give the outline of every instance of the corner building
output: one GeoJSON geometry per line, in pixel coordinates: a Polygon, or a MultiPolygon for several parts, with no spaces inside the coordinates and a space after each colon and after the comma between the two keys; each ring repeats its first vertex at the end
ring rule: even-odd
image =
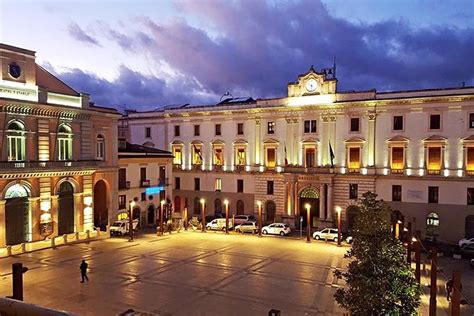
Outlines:
{"type": "Polygon", "coordinates": [[[317,72],[312,68],[289,84],[287,97],[270,99],[228,98],[217,104],[201,106],[181,105],[150,112],[130,113],[121,120],[132,142],[169,149],[174,155],[173,193],[176,205],[187,206],[189,214],[199,214],[199,198],[206,199],[206,214],[223,212],[223,199],[228,199],[231,214],[256,214],[256,200],[262,201],[265,222],[284,221],[293,226],[306,225],[306,203],[311,205],[311,226],[320,228],[335,225],[337,206],[342,209],[343,229],[350,229],[354,221],[354,205],[365,191],[374,191],[393,207],[393,218],[412,222],[415,229],[443,240],[454,241],[467,235],[474,235],[474,87],[389,92],[365,91],[341,92],[337,90],[337,80],[331,71],[317,72]]]}
{"type": "Polygon", "coordinates": [[[51,237],[90,230],[95,226],[105,229],[109,222],[109,214],[117,208],[117,121],[120,116],[115,110],[95,106],[89,102],[89,95],[78,92],[68,86],[35,62],[35,52],[21,48],[0,44],[0,158],[0,246],[12,245],[41,240],[51,237]]]}

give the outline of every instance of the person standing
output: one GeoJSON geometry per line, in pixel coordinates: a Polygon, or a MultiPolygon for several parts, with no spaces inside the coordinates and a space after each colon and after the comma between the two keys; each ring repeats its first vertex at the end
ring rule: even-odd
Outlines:
{"type": "Polygon", "coordinates": [[[451,280],[447,281],[445,286],[447,295],[447,301],[450,301],[451,295],[451,293],[453,289],[453,279],[449,279],[451,280]]]}
{"type": "Polygon", "coordinates": [[[81,279],[82,277],[81,283],[84,283],[84,279],[85,280],[89,281],[87,274],[87,272],[88,264],[84,261],[86,260],[82,260],[80,267],[81,275],[81,279]]]}

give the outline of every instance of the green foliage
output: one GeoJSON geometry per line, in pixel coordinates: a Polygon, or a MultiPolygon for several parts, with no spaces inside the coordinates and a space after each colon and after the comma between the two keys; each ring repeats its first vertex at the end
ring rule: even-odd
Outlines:
{"type": "Polygon", "coordinates": [[[404,259],[405,249],[400,241],[391,234],[390,208],[385,202],[376,199],[377,195],[371,192],[365,192],[359,202],[359,210],[356,217],[352,233],[354,238],[352,249],[344,256],[350,260],[347,272],[335,271],[335,276],[344,279],[348,288],[338,288],[334,296],[340,306],[348,310],[355,316],[364,315],[414,315],[420,303],[421,288],[416,282],[413,271],[404,259]]]}

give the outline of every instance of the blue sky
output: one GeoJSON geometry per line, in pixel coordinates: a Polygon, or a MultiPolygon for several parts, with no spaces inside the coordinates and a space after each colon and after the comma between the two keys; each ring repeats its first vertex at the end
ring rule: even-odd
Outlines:
{"type": "Polygon", "coordinates": [[[97,104],[116,107],[147,110],[169,104],[188,103],[215,103],[227,90],[235,96],[277,97],[286,95],[286,84],[308,70],[312,64],[317,69],[331,66],[333,56],[337,56],[339,90],[393,90],[459,86],[463,81],[474,86],[474,1],[468,0],[335,0],[261,1],[253,0],[231,1],[203,0],[157,1],[148,0],[120,1],[65,0],[61,1],[31,0],[0,0],[0,42],[37,51],[37,61],[78,90],[90,93],[97,104]]]}

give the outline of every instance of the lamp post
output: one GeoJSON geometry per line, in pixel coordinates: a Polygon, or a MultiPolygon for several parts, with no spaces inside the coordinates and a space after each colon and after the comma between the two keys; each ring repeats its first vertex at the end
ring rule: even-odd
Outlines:
{"type": "Polygon", "coordinates": [[[164,232],[163,221],[164,212],[164,208],[165,200],[161,200],[160,205],[160,235],[162,236],[164,232]]]}
{"type": "Polygon", "coordinates": [[[229,232],[229,202],[226,198],[224,201],[225,207],[226,220],[225,233],[228,234],[229,232]]]}
{"type": "Polygon", "coordinates": [[[262,203],[261,201],[257,201],[258,211],[258,237],[262,237],[262,203]]]}
{"type": "Polygon", "coordinates": [[[202,198],[200,201],[201,205],[201,220],[202,230],[200,231],[204,232],[206,231],[205,224],[205,199],[202,198]]]}
{"type": "Polygon", "coordinates": [[[341,212],[342,210],[340,206],[336,206],[337,217],[338,233],[338,242],[337,244],[339,248],[341,245],[341,212]]]}
{"type": "Polygon", "coordinates": [[[311,205],[308,202],[307,204],[306,202],[305,207],[307,211],[307,227],[306,225],[307,235],[306,242],[309,243],[311,242],[311,237],[310,239],[311,231],[310,214],[311,205]]]}
{"type": "Polygon", "coordinates": [[[133,207],[135,206],[135,202],[132,200],[130,200],[129,203],[129,242],[133,241],[133,207]]]}
{"type": "Polygon", "coordinates": [[[184,228],[187,232],[188,224],[188,210],[186,206],[184,209],[184,228]]]}

